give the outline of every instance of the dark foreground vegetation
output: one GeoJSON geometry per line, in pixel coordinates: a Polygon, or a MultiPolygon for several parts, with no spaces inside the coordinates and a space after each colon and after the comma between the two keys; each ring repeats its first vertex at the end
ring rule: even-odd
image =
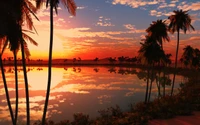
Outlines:
{"type": "MultiPolygon", "coordinates": [[[[191,75],[187,82],[183,84],[181,83],[177,93],[171,96],[172,95],[166,95],[162,97],[158,97],[152,101],[146,103],[144,102],[140,102],[135,104],[131,104],[130,106],[130,110],[126,112],[122,112],[122,111],[119,106],[111,107],[103,110],[99,110],[99,112],[100,116],[94,119],[89,119],[89,115],[80,113],[74,114],[74,118],[72,121],[66,120],[55,123],[55,122],[50,120],[46,121],[46,125],[144,125],[148,124],[148,121],[154,119],[165,119],[172,118],[178,115],[192,115],[193,110],[194,111],[200,111],[200,78],[198,78],[198,75],[191,75]]],[[[33,124],[36,125],[41,125],[41,121],[37,121],[33,124]]]]}

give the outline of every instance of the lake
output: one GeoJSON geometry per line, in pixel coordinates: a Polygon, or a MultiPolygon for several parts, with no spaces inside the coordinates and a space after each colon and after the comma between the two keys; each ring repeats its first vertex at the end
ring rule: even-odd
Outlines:
{"type": "MultiPolygon", "coordinates": [[[[57,122],[63,120],[73,120],[73,114],[81,112],[85,114],[89,114],[90,118],[94,118],[99,116],[98,110],[105,109],[112,106],[119,105],[122,110],[125,111],[129,110],[129,105],[135,103],[145,100],[146,82],[145,77],[142,78],[141,75],[145,72],[138,68],[99,66],[89,66],[73,67],[52,67],[52,76],[51,93],[50,97],[48,110],[47,115],[48,118],[57,122]]],[[[45,94],[47,86],[48,67],[27,67],[27,71],[29,86],[30,101],[31,115],[31,120],[41,120],[44,106],[45,94]]],[[[21,67],[18,69],[19,91],[19,122],[23,122],[25,119],[26,111],[24,85],[22,68],[21,67]]],[[[0,80],[0,124],[7,124],[11,123],[7,103],[5,96],[5,92],[3,82],[1,77],[0,80]]],[[[10,99],[12,104],[13,112],[15,107],[15,90],[14,67],[5,67],[6,78],[9,89],[10,99]]],[[[184,82],[185,78],[181,75],[177,75],[176,80],[175,87],[178,88],[180,82],[184,82]]],[[[152,94],[152,98],[154,98],[158,95],[158,91],[155,82],[153,82],[152,94]]],[[[171,86],[166,86],[166,93],[170,91],[171,86]]],[[[168,73],[168,78],[172,79],[173,75],[168,73]]]]}

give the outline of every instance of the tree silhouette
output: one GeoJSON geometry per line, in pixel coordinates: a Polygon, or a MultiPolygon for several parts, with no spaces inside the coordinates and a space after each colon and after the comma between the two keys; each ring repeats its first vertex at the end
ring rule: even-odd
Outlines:
{"type": "Polygon", "coordinates": [[[165,58],[165,54],[163,50],[159,44],[157,43],[155,39],[150,36],[146,36],[146,39],[142,40],[145,42],[143,43],[141,43],[140,42],[141,46],[138,52],[138,59],[142,61],[141,62],[142,64],[146,64],[148,66],[147,73],[148,78],[147,79],[147,85],[146,90],[145,103],[150,100],[151,89],[152,87],[152,82],[153,82],[155,78],[155,74],[153,70],[154,66],[157,64],[159,64],[159,62],[163,62],[164,64],[165,58]],[[151,71],[151,78],[150,75],[150,66],[152,70],[151,71]],[[150,83],[150,87],[149,84],[149,77],[151,81],[150,83]]]}
{"type": "Polygon", "coordinates": [[[1,1],[2,9],[1,7],[1,12],[3,12],[4,16],[4,18],[0,23],[1,24],[5,25],[3,30],[5,29],[5,31],[0,31],[0,38],[5,37],[6,37],[5,44],[6,47],[9,41],[10,50],[13,52],[14,56],[15,67],[16,95],[16,109],[15,118],[14,122],[12,117],[13,124],[15,124],[17,123],[18,105],[18,92],[17,73],[17,61],[16,54],[19,48],[20,47],[21,47],[21,51],[23,64],[23,68],[25,85],[26,97],[27,119],[27,124],[30,124],[30,119],[29,104],[29,100],[28,83],[26,71],[25,54],[27,55],[29,54],[30,55],[28,48],[24,48],[26,44],[24,39],[28,38],[24,36],[23,37],[22,26],[22,25],[26,24],[26,25],[30,30],[34,29],[33,22],[31,16],[32,15],[36,17],[35,15],[36,9],[33,5],[32,3],[27,0],[23,0],[19,1],[1,1]]]}
{"type": "Polygon", "coordinates": [[[163,50],[163,41],[169,41],[170,39],[168,35],[168,28],[166,24],[166,21],[158,20],[157,21],[153,21],[151,25],[150,23],[150,26],[146,29],[146,33],[147,32],[149,37],[152,37],[157,43],[158,41],[158,45],[159,43],[161,47],[163,50]]]}
{"type": "MultiPolygon", "coordinates": [[[[44,109],[42,121],[42,124],[45,124],[46,114],[48,103],[50,91],[51,81],[51,74],[52,58],[53,41],[53,22],[54,24],[53,19],[53,9],[55,9],[56,14],[58,13],[57,8],[60,1],[60,0],[46,0],[46,7],[50,6],[50,37],[49,54],[48,71],[48,81],[46,97],[44,109]]],[[[63,7],[67,7],[69,13],[73,15],[76,15],[76,9],[77,7],[74,1],[75,0],[61,0],[62,4],[65,6],[63,7]]],[[[36,4],[37,8],[41,8],[40,7],[45,0],[36,0],[36,4]]]]}
{"type": "Polygon", "coordinates": [[[161,61],[165,61],[164,60],[165,55],[164,52],[160,46],[157,42],[153,42],[155,41],[152,37],[146,36],[145,42],[143,43],[141,43],[140,42],[141,46],[138,52],[139,53],[138,57],[144,65],[145,64],[156,64],[161,61]]]}
{"type": "MultiPolygon", "coordinates": [[[[175,14],[168,17],[168,18],[170,21],[169,27],[169,31],[172,33],[177,32],[177,46],[176,50],[175,63],[175,70],[177,67],[178,52],[179,48],[179,38],[180,30],[183,30],[185,34],[188,29],[189,31],[191,27],[192,30],[195,30],[193,26],[191,24],[191,18],[187,12],[189,11],[177,10],[177,11],[173,11],[174,13],[175,14]]],[[[176,73],[174,73],[174,75],[172,85],[171,96],[173,93],[174,85],[176,73]]]]}
{"type": "Polygon", "coordinates": [[[198,69],[200,64],[199,61],[200,63],[200,53],[199,49],[195,48],[197,49],[195,49],[189,45],[188,45],[184,48],[183,49],[184,51],[182,55],[182,58],[181,58],[184,63],[185,66],[190,65],[190,69],[191,68],[193,67],[198,69]]]}
{"type": "Polygon", "coordinates": [[[122,56],[120,57],[118,57],[118,61],[121,63],[124,63],[122,62],[126,61],[126,57],[122,56]]]}
{"type": "Polygon", "coordinates": [[[193,49],[190,45],[188,45],[184,48],[183,49],[184,51],[182,57],[184,63],[185,61],[185,64],[190,64],[190,66],[192,66],[192,62],[195,55],[194,51],[194,47],[193,49]]]}
{"type": "Polygon", "coordinates": [[[109,56],[108,61],[112,63],[116,62],[116,57],[112,58],[111,56],[110,58],[109,56]]]}

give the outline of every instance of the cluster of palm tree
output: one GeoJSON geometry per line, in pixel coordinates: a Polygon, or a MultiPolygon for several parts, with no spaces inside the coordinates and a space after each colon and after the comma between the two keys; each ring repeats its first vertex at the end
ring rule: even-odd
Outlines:
{"type": "MultiPolygon", "coordinates": [[[[142,41],[141,46],[138,52],[138,59],[141,60],[141,63],[146,64],[148,67],[147,71],[148,73],[146,94],[145,101],[146,103],[148,94],[147,93],[151,93],[151,89],[153,78],[153,77],[150,78],[150,68],[151,70],[151,74],[153,74],[154,70],[153,66],[162,66],[166,67],[166,66],[171,64],[171,59],[170,61],[171,54],[165,54],[163,47],[163,41],[170,41],[170,37],[168,36],[168,32],[173,33],[177,32],[177,46],[175,60],[175,70],[177,67],[177,63],[179,44],[179,38],[180,30],[183,30],[185,34],[186,32],[186,31],[190,29],[190,28],[194,30],[194,28],[191,24],[191,17],[187,14],[188,11],[176,10],[178,11],[173,11],[174,15],[169,16],[169,24],[167,24],[167,20],[161,20],[153,21],[150,25],[146,30],[147,34],[143,40],[142,41]],[[149,78],[151,79],[150,85],[150,89],[149,86],[149,78]]],[[[174,75],[172,84],[171,95],[173,94],[173,91],[176,73],[174,71],[174,75]]],[[[158,90],[159,88],[160,84],[159,86],[158,84],[158,90]]],[[[162,77],[165,78],[165,76],[162,77]]]]}
{"type": "MultiPolygon", "coordinates": [[[[30,112],[29,99],[28,80],[26,72],[26,58],[30,57],[30,53],[28,47],[28,46],[25,40],[29,41],[35,45],[37,45],[37,41],[36,43],[32,38],[28,36],[25,32],[29,32],[33,33],[32,30],[36,31],[33,25],[32,16],[39,20],[36,15],[37,10],[42,6],[45,1],[46,3],[46,7],[50,6],[50,40],[49,55],[48,80],[46,98],[43,115],[42,122],[42,124],[45,124],[46,114],[48,103],[50,91],[51,79],[52,54],[53,44],[53,10],[55,9],[56,15],[58,12],[57,10],[60,0],[36,0],[36,7],[34,6],[30,0],[1,0],[0,3],[1,7],[0,9],[0,13],[3,18],[0,21],[0,45],[1,49],[0,58],[0,63],[3,81],[4,81],[4,86],[6,94],[7,101],[13,125],[17,125],[18,109],[18,85],[17,62],[17,53],[19,49],[21,49],[24,78],[25,83],[26,101],[26,109],[27,113],[26,115],[27,121],[27,125],[30,125],[30,112]],[[15,118],[10,102],[8,88],[6,83],[6,79],[5,75],[2,61],[2,57],[3,53],[8,45],[9,49],[13,52],[14,58],[15,71],[16,93],[16,99],[15,114],[15,118]],[[26,25],[28,30],[23,30],[24,25],[26,25]]],[[[73,15],[76,15],[76,8],[77,8],[75,3],[74,0],[61,0],[62,4],[66,7],[67,7],[69,13],[73,15]]]]}
{"type": "Polygon", "coordinates": [[[200,50],[198,48],[194,48],[189,45],[187,45],[184,49],[183,47],[184,53],[183,51],[182,58],[180,60],[186,67],[189,66],[190,66],[190,68],[200,69],[200,50]]]}
{"type": "Polygon", "coordinates": [[[1,69],[4,86],[6,94],[7,101],[11,117],[12,122],[13,124],[17,124],[18,112],[18,84],[17,63],[17,53],[19,49],[21,49],[22,59],[24,78],[25,83],[26,99],[27,120],[28,124],[29,122],[30,117],[29,106],[29,98],[28,85],[28,81],[26,71],[26,63],[25,58],[28,58],[30,55],[30,53],[25,40],[29,41],[35,45],[37,45],[37,44],[32,38],[28,36],[25,32],[31,32],[32,29],[34,29],[33,23],[31,15],[35,16],[36,11],[36,7],[34,7],[32,3],[27,0],[2,0],[0,3],[1,4],[0,13],[1,13],[3,18],[0,21],[0,30],[1,28],[0,35],[1,46],[0,61],[1,69]],[[6,79],[3,68],[2,57],[3,53],[7,46],[9,47],[10,51],[12,51],[14,56],[15,77],[15,82],[16,96],[15,117],[10,103],[8,90],[7,86],[6,79]],[[25,23],[26,25],[28,30],[23,30],[22,27],[25,23]]]}

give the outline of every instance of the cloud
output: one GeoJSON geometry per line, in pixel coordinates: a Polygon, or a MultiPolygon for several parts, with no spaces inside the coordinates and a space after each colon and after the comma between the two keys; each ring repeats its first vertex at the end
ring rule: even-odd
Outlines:
{"type": "Polygon", "coordinates": [[[155,0],[151,1],[143,0],[113,0],[112,4],[117,5],[115,4],[119,4],[129,6],[133,8],[137,8],[142,6],[151,5],[155,5],[163,2],[163,0],[155,0]]]}
{"type": "Polygon", "coordinates": [[[125,33],[144,33],[146,31],[143,29],[137,29],[136,30],[135,25],[129,24],[125,24],[123,25],[126,29],[131,30],[125,33]]]}
{"type": "Polygon", "coordinates": [[[183,2],[178,6],[177,7],[178,9],[187,10],[197,11],[200,10],[200,2],[193,3],[189,3],[183,2]]]}
{"type": "Polygon", "coordinates": [[[153,16],[159,17],[162,16],[169,16],[175,13],[172,12],[168,12],[164,11],[165,12],[154,10],[150,10],[150,15],[153,16]]]}
{"type": "Polygon", "coordinates": [[[84,6],[80,6],[76,8],[79,10],[81,10],[86,8],[88,8],[84,6]]]}
{"type": "Polygon", "coordinates": [[[108,18],[105,17],[101,16],[100,16],[99,19],[95,25],[96,26],[101,26],[106,27],[114,26],[116,25],[112,24],[110,20],[112,19],[108,18]]]}

